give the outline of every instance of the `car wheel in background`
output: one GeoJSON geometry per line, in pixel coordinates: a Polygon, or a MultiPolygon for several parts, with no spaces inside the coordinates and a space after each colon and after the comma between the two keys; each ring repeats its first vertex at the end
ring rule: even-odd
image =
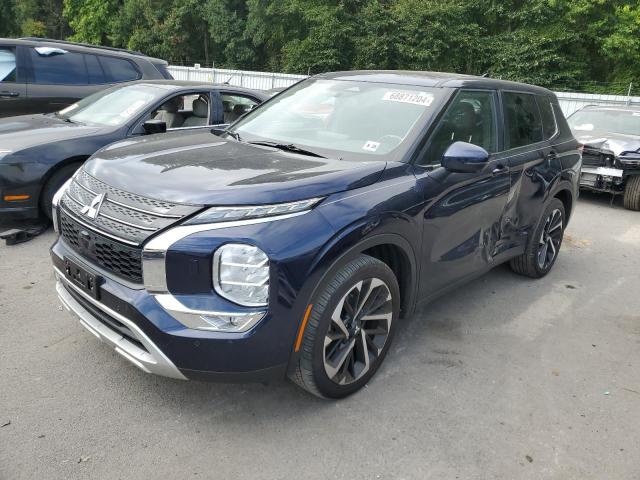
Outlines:
{"type": "Polygon", "coordinates": [[[630,210],[640,211],[640,175],[633,175],[628,178],[626,183],[624,195],[624,207],[630,210]]]}
{"type": "Polygon", "coordinates": [[[319,287],[304,331],[298,363],[292,377],[293,381],[311,393],[321,397],[340,398],[350,395],[363,387],[376,372],[388,351],[399,318],[400,296],[398,282],[392,270],[384,263],[372,257],[361,255],[343,267],[332,277],[319,287]]]}
{"type": "Polygon", "coordinates": [[[55,194],[74,173],[77,169],[81,167],[83,163],[74,163],[65,166],[57,170],[49,179],[43,189],[40,198],[40,207],[43,214],[50,220],[52,219],[52,201],[55,194]]]}
{"type": "Polygon", "coordinates": [[[510,261],[510,267],[516,273],[534,278],[540,278],[546,275],[552,268],[557,258],[561,246],[566,222],[564,205],[559,199],[553,198],[545,208],[528,242],[524,253],[510,261]]]}

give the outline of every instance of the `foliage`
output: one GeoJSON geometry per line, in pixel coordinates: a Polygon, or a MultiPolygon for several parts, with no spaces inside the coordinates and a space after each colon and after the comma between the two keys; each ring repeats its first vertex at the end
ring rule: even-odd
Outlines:
{"type": "Polygon", "coordinates": [[[214,64],[223,67],[306,73],[345,69],[419,69],[478,74],[533,83],[555,88],[598,90],[615,88],[624,90],[629,82],[640,82],[640,4],[615,0],[0,0],[0,36],[25,35],[46,36],[134,49],[178,63],[214,64]]]}

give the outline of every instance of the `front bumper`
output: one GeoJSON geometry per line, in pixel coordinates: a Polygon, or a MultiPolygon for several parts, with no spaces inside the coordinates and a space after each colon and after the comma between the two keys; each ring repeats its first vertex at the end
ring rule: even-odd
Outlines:
{"type": "Polygon", "coordinates": [[[66,309],[77,316],[81,325],[100,340],[112,346],[116,352],[145,372],[183,380],[187,379],[174,364],[138,326],[127,318],[90,297],[66,279],[63,273],[56,268],[56,290],[60,300],[66,309]],[[130,335],[124,335],[102,321],[78,300],[77,296],[90,303],[121,324],[129,331],[130,335]],[[75,292],[75,297],[71,292],[75,292]]]}
{"type": "Polygon", "coordinates": [[[239,383],[246,382],[266,382],[285,379],[296,325],[290,323],[290,317],[286,311],[278,310],[278,315],[268,315],[252,330],[241,333],[226,333],[188,329],[162,307],[155,297],[139,286],[126,284],[114,279],[76,255],[63,240],[59,239],[52,247],[51,254],[57,283],[56,288],[62,304],[80,319],[80,323],[95,336],[115,349],[118,353],[143,371],[173,378],[239,383]],[[82,291],[67,279],[64,273],[64,260],[66,256],[87,270],[102,277],[101,295],[99,301],[82,291]]]}

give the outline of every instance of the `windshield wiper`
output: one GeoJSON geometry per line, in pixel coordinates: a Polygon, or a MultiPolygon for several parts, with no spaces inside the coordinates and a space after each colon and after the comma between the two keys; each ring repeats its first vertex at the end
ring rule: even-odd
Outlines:
{"type": "Polygon", "coordinates": [[[251,141],[250,144],[258,145],[262,145],[271,147],[286,151],[292,152],[304,155],[312,156],[322,158],[327,158],[322,155],[312,151],[301,148],[293,144],[285,144],[277,142],[267,141],[251,141]]]}

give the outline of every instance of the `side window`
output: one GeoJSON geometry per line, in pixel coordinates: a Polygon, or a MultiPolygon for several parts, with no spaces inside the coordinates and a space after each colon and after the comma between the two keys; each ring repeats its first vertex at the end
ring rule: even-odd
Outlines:
{"type": "Polygon", "coordinates": [[[0,47],[0,83],[9,82],[16,82],[16,75],[17,71],[15,49],[6,47],[0,47]]]}
{"type": "Polygon", "coordinates": [[[108,83],[105,78],[104,72],[99,62],[97,57],[94,55],[85,55],[86,64],[88,72],[89,82],[91,84],[103,84],[108,83]]]}
{"type": "Polygon", "coordinates": [[[557,125],[555,116],[552,107],[552,105],[549,98],[542,96],[538,96],[537,98],[541,116],[543,128],[544,138],[547,139],[553,137],[557,130],[557,125]]]}
{"type": "Polygon", "coordinates": [[[99,56],[98,58],[104,72],[107,83],[117,83],[137,80],[140,78],[140,74],[132,64],[132,63],[124,59],[106,56],[99,56]]]}
{"type": "Polygon", "coordinates": [[[533,94],[507,92],[503,92],[503,98],[506,138],[506,149],[515,148],[539,142],[543,140],[543,135],[542,124],[539,111],[533,94]]]}
{"type": "Polygon", "coordinates": [[[205,126],[209,125],[209,118],[210,104],[208,92],[201,93],[192,93],[184,95],[178,95],[167,100],[154,111],[149,118],[165,121],[168,129],[205,126]]]}
{"type": "Polygon", "coordinates": [[[482,147],[490,153],[496,152],[497,146],[497,140],[495,122],[495,95],[493,91],[468,91],[462,90],[457,95],[440,121],[431,139],[429,150],[426,157],[421,164],[436,164],[440,163],[443,155],[449,146],[455,142],[460,141],[471,143],[482,147]]]}
{"type": "Polygon", "coordinates": [[[64,50],[45,47],[30,49],[30,55],[33,68],[33,83],[37,84],[54,85],[85,85],[89,84],[87,72],[83,55],[78,53],[70,52],[64,50]]]}
{"type": "Polygon", "coordinates": [[[224,114],[223,124],[229,124],[235,122],[238,118],[255,107],[259,102],[252,98],[238,95],[222,93],[221,96],[223,108],[223,116],[224,114]]]}

